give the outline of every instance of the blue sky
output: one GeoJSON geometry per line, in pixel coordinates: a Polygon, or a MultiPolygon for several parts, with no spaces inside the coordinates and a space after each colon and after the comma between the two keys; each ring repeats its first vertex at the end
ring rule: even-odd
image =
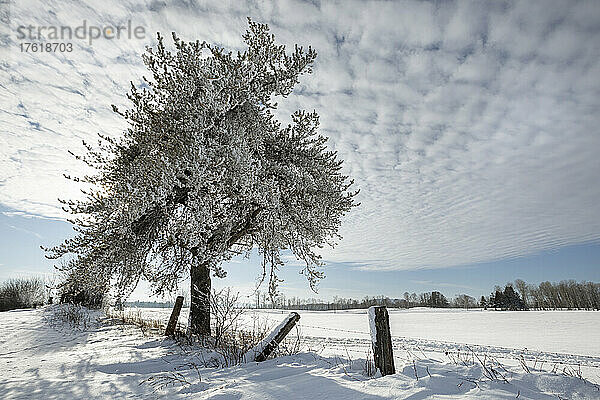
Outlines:
{"type": "MultiPolygon", "coordinates": [[[[487,295],[493,287],[519,278],[531,283],[538,283],[545,280],[556,281],[567,279],[600,281],[600,269],[597,264],[600,259],[600,243],[573,245],[518,258],[442,268],[401,271],[377,271],[358,269],[353,264],[337,263],[328,263],[325,269],[327,277],[321,284],[318,295],[311,292],[303,276],[298,275],[299,268],[294,265],[286,266],[282,271],[283,278],[282,291],[286,296],[312,297],[330,299],[334,296],[359,298],[381,294],[394,298],[401,297],[405,291],[418,293],[437,289],[449,296],[465,293],[475,296],[487,295]]],[[[0,281],[14,277],[43,276],[52,277],[55,261],[45,259],[39,246],[55,244],[72,233],[70,225],[63,221],[15,214],[15,210],[0,206],[0,281]]],[[[247,259],[241,258],[225,265],[229,275],[224,279],[215,278],[213,284],[217,287],[233,286],[244,295],[251,296],[255,281],[260,271],[260,259],[255,255],[247,259]]],[[[130,297],[136,299],[153,298],[145,284],[130,297]]]]}
{"type": "MultiPolygon", "coordinates": [[[[127,108],[126,94],[130,81],[139,86],[145,71],[139,54],[156,42],[154,32],[176,32],[184,40],[205,40],[233,50],[240,50],[247,17],[269,24],[278,41],[284,44],[312,45],[318,52],[313,74],[304,76],[293,94],[281,101],[277,116],[285,123],[296,109],[316,110],[321,116],[321,132],[330,138],[329,145],[344,161],[344,171],[356,180],[361,206],[346,217],[340,230],[344,239],[333,249],[323,249],[322,256],[330,262],[329,277],[322,285],[323,294],[393,294],[396,287],[415,292],[445,287],[445,293],[487,293],[492,285],[520,277],[529,281],[573,279],[598,280],[598,244],[600,240],[600,156],[600,8],[596,1],[397,2],[309,1],[250,2],[129,0],[86,3],[69,0],[49,3],[25,0],[2,4],[10,19],[0,38],[0,204],[2,208],[0,276],[39,271],[49,265],[36,247],[40,243],[53,243],[70,232],[56,198],[81,198],[80,188],[61,177],[89,173],[67,151],[82,152],[82,139],[94,144],[97,132],[117,138],[126,126],[110,107],[127,108]],[[141,26],[146,34],[134,39],[71,39],[71,52],[22,53],[19,26],[81,26],[85,20],[86,26],[141,26]]],[[[231,264],[231,284],[251,286],[254,277],[243,261],[231,264]]],[[[290,272],[287,288],[291,293],[305,287],[290,272]]]]}

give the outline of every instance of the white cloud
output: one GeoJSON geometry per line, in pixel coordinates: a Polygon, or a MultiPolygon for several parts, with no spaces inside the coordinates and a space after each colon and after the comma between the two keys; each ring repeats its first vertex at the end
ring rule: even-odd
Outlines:
{"type": "Polygon", "coordinates": [[[66,149],[79,150],[81,139],[93,140],[96,131],[116,136],[124,126],[110,110],[110,104],[124,105],[129,80],[137,82],[144,71],[139,56],[145,44],[152,44],[151,33],[177,31],[183,38],[206,40],[239,49],[246,16],[269,23],[279,39],[288,44],[312,44],[319,52],[314,74],[303,79],[295,95],[282,102],[282,117],[299,107],[320,111],[323,128],[360,188],[362,206],[348,217],[343,227],[344,240],[333,250],[324,251],[326,260],[354,263],[368,269],[408,269],[450,266],[517,256],[576,243],[600,240],[600,186],[598,182],[600,138],[600,8],[593,2],[510,2],[478,3],[370,2],[310,3],[290,1],[252,5],[178,1],[163,8],[161,1],[132,1],[84,5],[77,2],[48,3],[44,8],[32,0],[11,3],[10,51],[1,68],[0,153],[0,204],[28,213],[54,217],[62,215],[55,198],[76,196],[78,189],[61,178],[63,172],[76,174],[82,166],[67,156],[66,149]],[[147,40],[98,40],[91,47],[76,40],[73,53],[26,54],[19,51],[15,28],[21,24],[79,25],[84,18],[93,25],[128,21],[147,27],[147,40]]]}

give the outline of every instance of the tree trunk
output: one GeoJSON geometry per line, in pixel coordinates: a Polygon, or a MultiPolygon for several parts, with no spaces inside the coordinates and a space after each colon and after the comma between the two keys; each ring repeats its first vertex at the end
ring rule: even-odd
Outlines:
{"type": "Polygon", "coordinates": [[[201,335],[210,336],[211,332],[210,327],[210,293],[211,289],[210,266],[210,262],[203,262],[205,263],[193,265],[190,272],[191,280],[189,327],[190,333],[194,335],[201,335]]]}

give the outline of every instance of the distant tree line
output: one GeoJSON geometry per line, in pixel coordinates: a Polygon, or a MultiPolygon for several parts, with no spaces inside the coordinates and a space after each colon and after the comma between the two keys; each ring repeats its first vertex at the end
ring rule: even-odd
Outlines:
{"type": "Polygon", "coordinates": [[[600,310],[600,283],[588,282],[587,281],[577,282],[573,280],[566,280],[555,283],[546,281],[542,282],[538,285],[528,284],[519,279],[515,281],[515,286],[528,308],[539,310],[565,309],[600,310]]]}
{"type": "Polygon", "coordinates": [[[480,307],[504,310],[525,310],[529,309],[538,310],[574,309],[581,310],[600,310],[600,283],[589,282],[585,281],[579,282],[572,280],[566,280],[556,283],[545,281],[538,285],[529,284],[518,278],[513,284],[507,283],[503,290],[497,286],[488,298],[481,296],[480,307]]]}
{"type": "Polygon", "coordinates": [[[281,294],[271,299],[267,293],[256,292],[255,303],[247,304],[253,308],[269,308],[326,311],[331,310],[364,309],[376,305],[381,305],[393,308],[431,307],[436,308],[481,308],[497,310],[544,310],[565,309],[600,310],[600,283],[588,282],[577,282],[573,280],[562,281],[557,283],[543,282],[538,285],[529,284],[518,278],[514,283],[507,283],[504,287],[496,286],[490,296],[481,296],[479,301],[467,294],[460,294],[449,300],[439,291],[424,292],[419,294],[405,292],[401,298],[390,298],[382,295],[378,296],[366,296],[361,299],[344,298],[336,296],[330,301],[313,298],[286,297],[281,294]]]}
{"type": "Polygon", "coordinates": [[[124,302],[123,305],[124,307],[143,308],[173,308],[174,304],[174,302],[170,301],[165,302],[151,301],[133,301],[131,302],[124,302]]]}
{"type": "Polygon", "coordinates": [[[272,299],[265,293],[257,293],[255,303],[248,306],[255,308],[270,308],[319,311],[356,309],[364,309],[374,306],[386,306],[392,308],[403,308],[422,307],[445,308],[460,304],[460,307],[466,306],[470,308],[478,307],[475,298],[465,295],[458,296],[457,299],[450,301],[443,294],[438,291],[432,291],[419,294],[405,292],[403,298],[390,298],[382,295],[370,297],[366,296],[362,299],[342,298],[335,295],[331,301],[325,301],[321,299],[312,298],[304,299],[297,297],[287,297],[280,295],[272,299]],[[459,304],[455,301],[460,297],[459,304]]]}

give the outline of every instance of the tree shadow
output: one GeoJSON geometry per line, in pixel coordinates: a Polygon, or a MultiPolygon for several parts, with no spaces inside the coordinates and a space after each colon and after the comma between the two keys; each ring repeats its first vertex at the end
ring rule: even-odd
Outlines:
{"type": "Polygon", "coordinates": [[[77,360],[55,364],[52,371],[44,371],[44,365],[26,369],[20,376],[5,378],[0,386],[0,399],[30,399],[37,398],[46,400],[53,399],[80,399],[141,397],[154,394],[154,388],[140,383],[154,374],[172,370],[173,366],[159,357],[130,362],[117,362],[109,364],[98,364],[95,355],[91,354],[86,357],[81,357],[77,360]]]}

